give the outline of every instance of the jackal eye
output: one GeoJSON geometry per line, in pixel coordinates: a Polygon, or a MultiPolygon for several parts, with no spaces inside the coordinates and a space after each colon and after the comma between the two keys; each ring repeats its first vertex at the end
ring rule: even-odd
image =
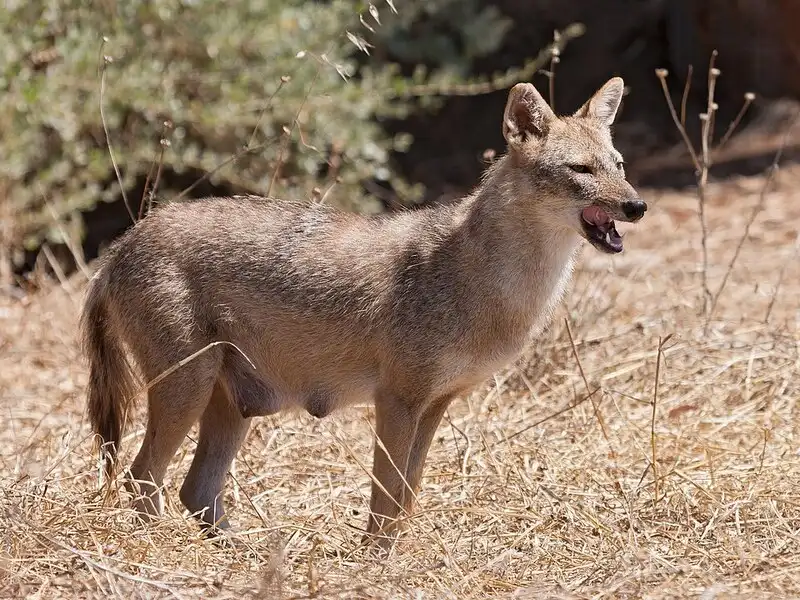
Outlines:
{"type": "Polygon", "coordinates": [[[591,174],[593,169],[587,165],[575,164],[568,165],[571,170],[577,173],[586,174],[591,174]]]}

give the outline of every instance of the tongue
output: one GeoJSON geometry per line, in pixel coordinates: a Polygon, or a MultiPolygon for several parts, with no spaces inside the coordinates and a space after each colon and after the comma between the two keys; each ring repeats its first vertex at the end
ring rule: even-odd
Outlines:
{"type": "Polygon", "coordinates": [[[601,231],[606,232],[613,228],[613,221],[607,213],[601,208],[597,206],[592,206],[585,208],[582,212],[582,217],[586,222],[599,228],[601,231]]]}
{"type": "Polygon", "coordinates": [[[615,227],[615,223],[607,213],[601,208],[597,206],[591,206],[586,208],[582,212],[582,217],[584,221],[598,230],[606,244],[617,252],[621,251],[623,246],[621,237],[615,227]]]}

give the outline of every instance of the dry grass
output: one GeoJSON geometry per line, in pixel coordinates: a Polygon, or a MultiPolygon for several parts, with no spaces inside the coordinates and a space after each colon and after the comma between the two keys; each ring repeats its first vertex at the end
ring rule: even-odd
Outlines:
{"type": "MultiPolygon", "coordinates": [[[[168,475],[168,515],[145,529],[137,526],[124,492],[104,497],[83,411],[86,373],[75,343],[75,289],[59,286],[24,303],[0,300],[0,403],[6,420],[0,444],[0,595],[4,597],[246,598],[756,598],[800,596],[800,307],[800,269],[795,240],[800,226],[799,168],[779,173],[737,262],[705,335],[696,200],[691,193],[647,197],[655,206],[629,234],[625,254],[611,259],[587,249],[570,296],[551,329],[523,361],[474,394],[453,404],[434,441],[411,533],[387,561],[356,551],[367,508],[371,450],[370,407],[358,407],[321,421],[302,415],[258,420],[240,454],[227,487],[232,520],[242,532],[247,546],[231,550],[202,539],[177,502],[178,477],[188,468],[194,445],[187,440],[168,475]],[[543,421],[596,388],[597,416],[590,401],[543,421]],[[657,399],[654,392],[658,344],[668,336],[661,362],[657,399]],[[569,319],[574,349],[563,321],[569,319]],[[779,293],[774,288],[786,264],[779,293]]],[[[760,177],[709,185],[707,200],[710,289],[719,285],[752,207],[759,201],[760,177]]],[[[141,418],[125,438],[122,459],[129,462],[142,434],[141,418]]]]}

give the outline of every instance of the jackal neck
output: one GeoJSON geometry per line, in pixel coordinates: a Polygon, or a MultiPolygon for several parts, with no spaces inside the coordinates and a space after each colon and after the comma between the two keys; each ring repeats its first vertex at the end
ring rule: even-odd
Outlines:
{"type": "Polygon", "coordinates": [[[464,242],[479,253],[472,262],[479,268],[472,276],[482,280],[483,285],[497,289],[508,307],[525,313],[530,320],[537,320],[542,313],[551,310],[561,298],[570,278],[581,239],[576,232],[559,224],[558,220],[543,213],[542,205],[549,204],[517,174],[508,157],[502,157],[485,175],[481,185],[474,194],[462,201],[464,242]]]}

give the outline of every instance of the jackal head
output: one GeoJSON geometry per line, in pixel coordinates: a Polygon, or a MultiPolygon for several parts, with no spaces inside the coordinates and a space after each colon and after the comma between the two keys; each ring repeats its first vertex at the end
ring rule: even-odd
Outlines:
{"type": "Polygon", "coordinates": [[[599,250],[609,253],[622,252],[622,239],[615,227],[614,219],[631,222],[641,220],[648,206],[626,180],[622,156],[615,148],[612,141],[611,128],[623,95],[623,80],[615,76],[599,89],[583,106],[570,116],[557,116],[531,83],[519,83],[510,90],[503,121],[503,133],[508,145],[508,154],[515,172],[514,180],[517,194],[530,204],[536,218],[547,221],[551,226],[563,226],[574,230],[599,250]]]}

